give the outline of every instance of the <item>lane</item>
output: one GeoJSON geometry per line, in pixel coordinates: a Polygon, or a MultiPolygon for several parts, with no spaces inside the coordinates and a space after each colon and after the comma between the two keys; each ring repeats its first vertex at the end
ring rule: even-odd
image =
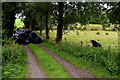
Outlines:
{"type": "Polygon", "coordinates": [[[83,69],[78,68],[66,60],[59,56],[55,53],[51,51],[47,48],[43,46],[36,44],[35,45],[41,48],[45,51],[51,56],[60,64],[61,64],[70,75],[71,76],[74,78],[96,78],[88,72],[86,71],[81,70],[83,69]]]}
{"type": "Polygon", "coordinates": [[[28,75],[29,78],[47,78],[45,74],[44,73],[43,69],[39,67],[41,66],[40,65],[35,56],[28,46],[26,45],[22,46],[24,47],[26,53],[28,66],[28,70],[30,73],[28,75]]]}

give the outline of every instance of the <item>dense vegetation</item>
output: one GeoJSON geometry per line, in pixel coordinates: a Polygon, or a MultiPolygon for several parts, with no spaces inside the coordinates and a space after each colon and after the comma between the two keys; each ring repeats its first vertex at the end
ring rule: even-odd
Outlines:
{"type": "Polygon", "coordinates": [[[22,45],[14,44],[10,39],[10,43],[8,44],[4,44],[6,45],[2,46],[2,70],[3,70],[2,74],[2,78],[25,78],[26,76],[27,69],[26,62],[26,57],[25,52],[22,45]]]}
{"type": "MultiPolygon", "coordinates": [[[[105,27],[110,27],[111,24],[116,24],[115,27],[118,31],[119,30],[117,26],[119,23],[119,11],[120,5],[119,7],[120,2],[111,2],[113,3],[105,2],[93,2],[95,3],[87,2],[59,2],[61,3],[55,2],[44,2],[34,3],[30,2],[26,3],[10,3],[4,2],[3,5],[3,10],[2,17],[3,15],[2,22],[4,31],[3,34],[6,35],[11,36],[14,29],[15,15],[19,13],[23,14],[21,16],[21,17],[23,16],[25,17],[23,20],[24,23],[26,28],[28,28],[31,30],[36,30],[34,29],[40,30],[40,34],[42,34],[42,30],[45,29],[46,31],[46,38],[49,39],[49,30],[53,28],[54,25],[57,25],[57,32],[56,39],[56,43],[60,43],[59,42],[62,38],[63,29],[64,30],[69,30],[68,25],[73,24],[79,22],[83,27],[83,25],[92,24],[101,24],[103,29],[107,28],[105,27]],[[106,8],[105,6],[106,4],[106,8]]],[[[71,28],[73,28],[76,26],[72,27],[71,25],[71,28]]]]}

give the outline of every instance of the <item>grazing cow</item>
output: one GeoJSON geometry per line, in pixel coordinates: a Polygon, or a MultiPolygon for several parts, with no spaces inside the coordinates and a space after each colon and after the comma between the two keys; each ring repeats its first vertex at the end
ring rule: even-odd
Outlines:
{"type": "Polygon", "coordinates": [[[93,47],[101,47],[103,46],[99,43],[93,40],[91,40],[93,47]]]}

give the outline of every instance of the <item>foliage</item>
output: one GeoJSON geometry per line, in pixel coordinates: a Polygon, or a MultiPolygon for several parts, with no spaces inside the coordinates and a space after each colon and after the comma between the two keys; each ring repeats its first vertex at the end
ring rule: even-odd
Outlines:
{"type": "Polygon", "coordinates": [[[19,3],[11,2],[13,3],[3,2],[2,5],[2,29],[4,30],[3,34],[3,38],[6,34],[9,38],[10,37],[12,36],[12,33],[14,29],[15,17],[16,13],[20,12],[21,11],[19,7],[19,3]]]}
{"type": "Polygon", "coordinates": [[[109,3],[114,6],[106,12],[108,12],[108,16],[110,20],[111,23],[116,24],[120,23],[120,2],[116,2],[112,3],[109,3]]]}
{"type": "Polygon", "coordinates": [[[26,76],[26,59],[25,52],[22,46],[22,45],[15,44],[12,42],[8,44],[5,44],[2,48],[2,67],[3,73],[2,78],[25,78],[26,76]]]}

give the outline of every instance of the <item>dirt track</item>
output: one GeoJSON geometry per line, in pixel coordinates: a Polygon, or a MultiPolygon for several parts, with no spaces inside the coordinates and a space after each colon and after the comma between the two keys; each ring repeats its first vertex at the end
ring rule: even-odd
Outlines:
{"type": "Polygon", "coordinates": [[[45,74],[44,73],[42,68],[40,68],[40,64],[38,62],[36,58],[30,49],[27,45],[22,46],[24,47],[26,53],[27,59],[28,68],[29,74],[27,75],[29,79],[30,78],[47,78],[45,74]]]}
{"type": "Polygon", "coordinates": [[[47,48],[37,44],[36,45],[41,48],[45,51],[51,56],[60,64],[65,68],[66,72],[67,72],[74,78],[96,78],[89,73],[90,72],[84,71],[82,69],[78,68],[69,62],[59,56],[51,51],[47,48]]]}

